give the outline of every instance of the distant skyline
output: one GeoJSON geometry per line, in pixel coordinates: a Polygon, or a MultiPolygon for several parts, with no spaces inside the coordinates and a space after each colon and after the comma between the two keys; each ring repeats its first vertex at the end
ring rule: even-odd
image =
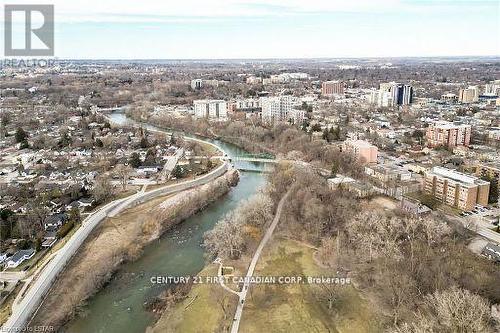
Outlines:
{"type": "MultiPolygon", "coordinates": [[[[65,0],[11,0],[4,1],[10,4],[55,4],[55,57],[70,59],[237,59],[304,58],[413,57],[457,56],[500,56],[500,0],[477,1],[366,0],[328,0],[205,0],[161,1],[89,0],[84,3],[65,0]]],[[[3,40],[3,24],[1,34],[3,40]]]]}

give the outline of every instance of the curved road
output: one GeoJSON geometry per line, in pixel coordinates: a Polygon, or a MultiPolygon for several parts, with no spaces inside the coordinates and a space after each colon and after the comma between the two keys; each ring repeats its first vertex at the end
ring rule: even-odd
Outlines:
{"type": "Polygon", "coordinates": [[[201,142],[216,147],[223,154],[221,159],[223,164],[210,172],[200,177],[177,184],[169,185],[147,192],[140,191],[126,198],[118,199],[107,204],[91,214],[83,221],[81,226],[51,260],[46,265],[37,278],[32,284],[21,301],[16,307],[12,309],[12,314],[6,322],[0,329],[1,332],[15,332],[24,331],[31,318],[41,304],[45,296],[60,273],[89,235],[106,217],[113,216],[130,207],[160,196],[186,190],[201,185],[205,184],[219,177],[228,171],[230,167],[228,163],[224,160],[225,152],[219,147],[211,143],[194,138],[187,138],[185,139],[201,142]]]}

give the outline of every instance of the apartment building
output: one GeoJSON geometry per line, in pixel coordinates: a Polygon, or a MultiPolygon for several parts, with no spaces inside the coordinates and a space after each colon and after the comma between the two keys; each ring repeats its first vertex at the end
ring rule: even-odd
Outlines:
{"type": "Polygon", "coordinates": [[[201,79],[193,79],[192,81],[191,79],[191,84],[190,84],[192,89],[195,90],[200,90],[203,86],[203,80],[201,79]]]}
{"type": "Polygon", "coordinates": [[[227,119],[227,103],[223,100],[193,100],[194,106],[194,113],[195,117],[202,118],[216,119],[223,120],[227,119]]]}
{"type": "Polygon", "coordinates": [[[342,81],[326,81],[322,83],[322,87],[321,92],[323,96],[342,95],[345,93],[346,83],[342,81]]]}
{"type": "Polygon", "coordinates": [[[299,99],[292,96],[278,96],[274,97],[260,97],[260,106],[262,109],[262,118],[263,122],[268,123],[274,123],[282,121],[289,121],[295,124],[300,124],[304,121],[305,117],[305,111],[299,109],[300,103],[299,99]]]}
{"type": "Polygon", "coordinates": [[[227,83],[227,81],[220,81],[215,79],[211,80],[197,79],[193,79],[190,84],[192,89],[195,90],[199,90],[206,86],[217,87],[221,84],[227,83]]]}
{"type": "Polygon", "coordinates": [[[394,105],[393,100],[391,93],[387,91],[373,90],[370,94],[368,98],[370,104],[376,105],[379,107],[389,107],[394,105]]]}
{"type": "Polygon", "coordinates": [[[453,147],[460,146],[469,146],[471,137],[471,125],[457,124],[459,125],[450,122],[442,121],[438,121],[430,124],[426,131],[426,138],[428,146],[433,147],[444,146],[452,149],[453,147]]]}
{"type": "Polygon", "coordinates": [[[255,99],[251,98],[247,98],[249,99],[241,99],[237,100],[233,103],[236,110],[260,110],[260,100],[256,98],[255,99]]]}
{"type": "Polygon", "coordinates": [[[425,180],[424,189],[425,193],[429,194],[439,201],[462,210],[472,210],[477,204],[485,206],[488,204],[488,199],[490,183],[486,181],[482,180],[477,177],[441,167],[435,167],[425,174],[425,180]]]}
{"type": "Polygon", "coordinates": [[[363,163],[376,163],[378,155],[378,149],[376,146],[372,145],[368,142],[363,140],[345,140],[342,145],[342,151],[351,153],[357,156],[359,160],[363,163]]]}
{"type": "Polygon", "coordinates": [[[485,95],[490,96],[500,96],[500,80],[494,80],[496,81],[491,81],[490,83],[485,85],[485,95]]]}
{"type": "Polygon", "coordinates": [[[476,86],[469,86],[468,88],[462,89],[459,90],[459,102],[461,103],[465,103],[465,104],[477,102],[479,99],[479,88],[476,86]]]}
{"type": "Polygon", "coordinates": [[[229,113],[233,116],[240,119],[251,117],[251,116],[260,117],[261,112],[260,101],[258,98],[253,99],[252,97],[248,99],[239,99],[229,103],[227,108],[229,113]]]}
{"type": "Polygon", "coordinates": [[[491,182],[490,186],[495,185],[497,186],[497,193],[500,193],[500,163],[483,163],[485,164],[481,164],[477,165],[476,170],[476,176],[481,177],[488,177],[491,182]]]}
{"type": "Polygon", "coordinates": [[[386,107],[402,105],[410,105],[413,101],[413,88],[411,85],[398,83],[394,82],[390,82],[386,83],[381,83],[378,91],[372,91],[369,98],[371,104],[376,104],[380,107],[386,107]]]}

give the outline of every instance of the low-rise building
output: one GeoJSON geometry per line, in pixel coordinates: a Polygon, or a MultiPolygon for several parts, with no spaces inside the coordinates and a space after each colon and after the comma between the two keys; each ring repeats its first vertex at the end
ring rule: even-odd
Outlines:
{"type": "Polygon", "coordinates": [[[391,181],[395,181],[402,182],[411,180],[411,173],[407,170],[402,167],[390,164],[382,164],[378,165],[365,166],[365,173],[370,176],[379,180],[384,183],[390,182],[391,181]]]}
{"type": "Polygon", "coordinates": [[[162,168],[161,166],[139,166],[136,171],[137,171],[137,174],[143,176],[147,176],[155,174],[159,172],[162,168]]]}
{"type": "Polygon", "coordinates": [[[419,216],[427,214],[431,212],[431,209],[421,203],[416,199],[403,195],[402,198],[400,205],[400,208],[404,211],[410,214],[419,216]]]}
{"type": "Polygon", "coordinates": [[[31,258],[35,255],[35,250],[33,249],[28,249],[26,250],[20,250],[13,255],[13,256],[8,259],[6,266],[9,268],[13,268],[17,267],[23,262],[30,259],[31,258]]]}
{"type": "Polygon", "coordinates": [[[337,175],[333,178],[329,178],[327,181],[329,188],[333,190],[337,189],[342,186],[345,185],[352,183],[354,183],[356,180],[347,176],[339,175],[337,175]]]}
{"type": "Polygon", "coordinates": [[[247,78],[246,81],[247,84],[261,84],[262,82],[262,78],[260,77],[251,76],[247,78]]]}
{"type": "Polygon", "coordinates": [[[66,219],[66,218],[65,214],[59,213],[61,214],[56,214],[48,216],[45,220],[44,223],[44,229],[47,230],[55,230],[61,227],[64,223],[66,219]]]}
{"type": "Polygon", "coordinates": [[[428,169],[428,166],[424,165],[420,163],[415,162],[413,163],[407,163],[402,167],[411,172],[412,172],[420,174],[424,174],[428,169]]]}
{"type": "Polygon", "coordinates": [[[376,194],[374,187],[369,184],[363,183],[347,176],[341,175],[336,175],[335,177],[327,180],[329,188],[332,190],[342,189],[351,192],[355,196],[359,198],[364,198],[376,194]]]}
{"type": "Polygon", "coordinates": [[[441,100],[445,102],[450,102],[452,103],[457,101],[458,100],[458,96],[455,94],[451,93],[447,93],[442,95],[441,96],[441,100]]]}

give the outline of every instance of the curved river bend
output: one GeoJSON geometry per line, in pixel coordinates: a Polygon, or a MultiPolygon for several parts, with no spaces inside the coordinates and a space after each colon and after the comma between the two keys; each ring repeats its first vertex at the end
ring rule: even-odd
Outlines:
{"type": "MultiPolygon", "coordinates": [[[[166,233],[157,241],[150,244],[145,248],[142,256],[137,260],[123,265],[108,284],[89,300],[83,311],[82,315],[74,319],[64,327],[63,332],[80,333],[143,333],[146,328],[154,323],[154,316],[144,308],[145,303],[160,293],[165,285],[154,285],[150,282],[151,276],[162,275],[180,276],[189,275],[196,275],[205,265],[203,249],[201,243],[204,232],[213,228],[214,224],[225,214],[236,207],[240,201],[247,198],[256,192],[265,182],[265,178],[261,173],[251,172],[241,172],[239,184],[226,195],[199,213],[189,218],[166,233]]],[[[230,156],[236,156],[246,152],[238,147],[221,141],[204,139],[215,144],[220,147],[230,156]]],[[[111,114],[110,118],[116,123],[125,125],[136,123],[120,112],[111,114]]],[[[261,169],[259,164],[246,162],[245,169],[261,169]]],[[[141,124],[144,128],[155,130],[161,130],[151,125],[141,124]]]]}

